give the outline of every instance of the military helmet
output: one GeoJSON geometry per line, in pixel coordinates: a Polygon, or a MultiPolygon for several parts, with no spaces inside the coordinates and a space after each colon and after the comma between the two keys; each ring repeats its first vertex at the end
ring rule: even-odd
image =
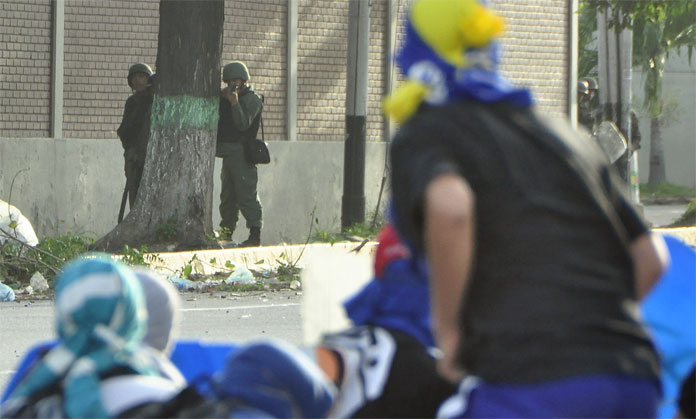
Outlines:
{"type": "Polygon", "coordinates": [[[134,64],[130,66],[127,79],[128,79],[128,83],[129,87],[132,87],[131,82],[131,76],[137,73],[144,73],[148,75],[148,77],[153,75],[152,69],[145,63],[140,62],[134,64]]]}
{"type": "Polygon", "coordinates": [[[591,77],[585,77],[583,80],[587,82],[589,90],[595,90],[595,91],[599,89],[598,83],[597,83],[596,79],[595,79],[591,77]]]}
{"type": "Polygon", "coordinates": [[[589,88],[589,83],[584,79],[582,79],[578,81],[577,87],[577,91],[579,95],[585,95],[589,94],[590,89],[589,88]]]}
{"type": "Polygon", "coordinates": [[[250,78],[248,70],[245,64],[239,61],[234,61],[225,65],[223,69],[222,80],[225,82],[229,81],[233,79],[241,79],[247,82],[250,78]]]}

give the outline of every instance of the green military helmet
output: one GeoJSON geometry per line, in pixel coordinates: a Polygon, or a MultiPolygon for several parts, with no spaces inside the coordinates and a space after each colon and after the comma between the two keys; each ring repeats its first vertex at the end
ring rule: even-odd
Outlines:
{"type": "Polygon", "coordinates": [[[224,82],[229,81],[233,79],[241,79],[247,82],[250,78],[248,70],[245,64],[239,61],[234,61],[227,64],[223,67],[223,73],[222,78],[224,82]]]}
{"type": "Polygon", "coordinates": [[[140,62],[134,64],[130,66],[127,79],[128,79],[128,84],[132,89],[131,80],[131,75],[138,73],[144,73],[148,75],[148,77],[152,76],[153,72],[151,68],[145,63],[140,62]]]}

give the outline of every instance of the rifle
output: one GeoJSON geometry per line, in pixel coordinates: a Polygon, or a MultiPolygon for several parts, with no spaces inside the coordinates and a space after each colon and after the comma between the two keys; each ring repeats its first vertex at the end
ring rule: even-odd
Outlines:
{"type": "Polygon", "coordinates": [[[128,181],[127,179],[126,184],[126,185],[124,189],[120,206],[117,222],[118,225],[122,222],[124,214],[126,202],[128,198],[128,181]]]}

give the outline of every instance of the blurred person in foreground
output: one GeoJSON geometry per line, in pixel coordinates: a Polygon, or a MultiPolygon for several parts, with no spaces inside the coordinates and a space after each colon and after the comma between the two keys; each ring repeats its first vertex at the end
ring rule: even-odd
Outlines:
{"type": "Polygon", "coordinates": [[[89,255],[70,262],[57,278],[55,305],[58,340],[56,345],[39,360],[23,378],[0,409],[3,417],[115,417],[139,405],[167,400],[177,395],[186,385],[182,378],[174,379],[161,368],[166,359],[158,359],[158,353],[144,345],[148,316],[143,289],[135,273],[127,266],[112,260],[106,255],[89,255]]]}
{"type": "Polygon", "coordinates": [[[339,390],[330,413],[330,417],[400,417],[434,417],[440,404],[448,397],[456,392],[456,386],[439,375],[436,368],[437,351],[431,331],[427,272],[424,260],[412,258],[409,250],[402,242],[392,224],[387,224],[379,233],[374,265],[374,278],[344,303],[345,312],[354,326],[344,331],[324,335],[316,350],[316,361],[338,386],[339,390]]]}
{"type": "Polygon", "coordinates": [[[264,339],[246,343],[231,351],[222,366],[209,377],[205,378],[207,391],[201,393],[194,382],[170,400],[143,404],[123,413],[121,417],[141,418],[146,417],[206,418],[211,417],[242,418],[317,418],[325,416],[332,403],[336,389],[315,363],[303,352],[289,343],[276,339],[264,339]]]}
{"type": "Polygon", "coordinates": [[[149,352],[158,369],[163,375],[179,385],[185,385],[186,381],[178,369],[170,360],[175,345],[175,341],[179,330],[181,301],[179,293],[169,280],[155,272],[144,268],[137,267],[133,268],[143,290],[147,312],[146,334],[143,338],[143,344],[151,350],[149,352]]]}
{"type": "Polygon", "coordinates": [[[488,417],[653,417],[660,395],[657,354],[637,317],[637,304],[659,278],[666,264],[666,250],[661,238],[650,233],[616,182],[616,176],[597,145],[580,137],[567,123],[548,120],[534,110],[531,93],[514,87],[497,72],[498,46],[493,40],[502,30],[502,20],[475,0],[416,0],[410,6],[404,44],[395,61],[407,78],[395,93],[384,101],[385,111],[402,125],[391,146],[394,223],[402,237],[413,248],[415,257],[426,257],[429,271],[433,333],[443,356],[438,363],[441,372],[454,381],[461,380],[459,394],[445,402],[438,413],[443,416],[488,417]]]}
{"type": "MultiPolygon", "coordinates": [[[[177,327],[180,296],[166,279],[150,271],[130,268],[103,255],[88,255],[71,262],[59,277],[56,293],[57,342],[47,347],[47,351],[22,373],[19,383],[11,388],[8,401],[0,406],[0,417],[124,417],[229,417],[252,418],[293,417],[323,417],[333,402],[335,387],[305,353],[280,340],[255,341],[230,350],[227,359],[219,369],[196,379],[205,382],[208,391],[201,393],[197,383],[187,383],[176,368],[168,359],[177,327]]],[[[205,358],[191,361],[209,363],[205,358]]]]}

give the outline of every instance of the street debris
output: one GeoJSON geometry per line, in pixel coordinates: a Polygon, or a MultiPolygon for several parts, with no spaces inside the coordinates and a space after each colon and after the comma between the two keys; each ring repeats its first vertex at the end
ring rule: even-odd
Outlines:
{"type": "Polygon", "coordinates": [[[245,284],[252,284],[256,283],[256,279],[251,271],[246,268],[242,267],[236,267],[228,277],[224,281],[225,284],[238,284],[236,285],[245,284]]]}
{"type": "Polygon", "coordinates": [[[32,290],[36,292],[41,293],[45,292],[49,290],[49,285],[47,281],[44,277],[40,272],[35,272],[30,279],[30,286],[32,290]]]}
{"type": "Polygon", "coordinates": [[[178,290],[183,291],[193,290],[200,289],[198,283],[191,281],[187,279],[171,276],[168,279],[178,290]]]}

